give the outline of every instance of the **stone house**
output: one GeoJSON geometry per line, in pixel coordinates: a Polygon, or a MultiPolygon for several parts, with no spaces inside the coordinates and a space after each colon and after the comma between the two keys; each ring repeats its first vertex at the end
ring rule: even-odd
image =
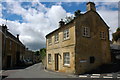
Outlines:
{"type": "Polygon", "coordinates": [[[111,58],[112,62],[116,62],[119,61],[120,63],[120,38],[116,41],[112,41],[114,42],[110,44],[111,55],[112,57],[111,58]]]}
{"type": "Polygon", "coordinates": [[[96,11],[96,8],[94,3],[93,2],[89,2],[85,5],[87,5],[87,12],[83,14],[79,12],[76,13],[76,17],[68,23],[66,25],[65,22],[61,20],[59,23],[60,23],[60,27],[47,35],[46,36],[46,49],[47,53],[46,60],[47,64],[46,66],[48,70],[52,70],[53,71],[69,73],[76,74],[81,74],[96,68],[101,65],[103,64],[107,64],[111,62],[110,48],[109,41],[109,28],[102,18],[100,16],[96,11]]]}
{"type": "Polygon", "coordinates": [[[1,47],[1,53],[0,53],[2,56],[2,67],[3,69],[7,68],[11,68],[17,65],[18,63],[19,65],[20,60],[24,59],[23,58],[23,56],[25,52],[25,47],[19,39],[19,35],[16,36],[18,37],[16,37],[9,32],[6,25],[0,25],[0,38],[1,42],[0,47],[1,45],[0,49],[1,47]]]}
{"type": "Polygon", "coordinates": [[[34,56],[34,52],[33,51],[28,49],[27,47],[25,50],[24,60],[28,60],[33,61],[34,56]]]}

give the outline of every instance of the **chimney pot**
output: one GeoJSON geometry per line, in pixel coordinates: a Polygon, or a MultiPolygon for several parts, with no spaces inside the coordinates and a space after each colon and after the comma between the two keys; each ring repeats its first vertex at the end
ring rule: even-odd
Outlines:
{"type": "Polygon", "coordinates": [[[59,26],[61,27],[66,24],[65,23],[62,18],[60,22],[59,21],[59,26]]]}
{"type": "Polygon", "coordinates": [[[19,34],[17,34],[17,39],[19,39],[19,34]]]}

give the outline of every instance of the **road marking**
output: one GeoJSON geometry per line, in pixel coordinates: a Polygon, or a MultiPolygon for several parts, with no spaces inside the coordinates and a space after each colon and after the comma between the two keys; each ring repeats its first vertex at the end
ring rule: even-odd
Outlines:
{"type": "Polygon", "coordinates": [[[91,78],[100,78],[100,76],[91,76],[91,78]]]}
{"type": "Polygon", "coordinates": [[[100,74],[91,74],[95,76],[100,76],[100,74]]]}
{"type": "Polygon", "coordinates": [[[120,77],[116,77],[119,78],[120,78],[120,77]]]}
{"type": "Polygon", "coordinates": [[[120,74],[116,74],[119,76],[120,76],[120,74]]]}
{"type": "Polygon", "coordinates": [[[103,76],[103,78],[112,78],[114,77],[108,76],[103,76]]]}
{"type": "Polygon", "coordinates": [[[79,75],[79,77],[84,78],[88,76],[83,75],[79,75]]]}

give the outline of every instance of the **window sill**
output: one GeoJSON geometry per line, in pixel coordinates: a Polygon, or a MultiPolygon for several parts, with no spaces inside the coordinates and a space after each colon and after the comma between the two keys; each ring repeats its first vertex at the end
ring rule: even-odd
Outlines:
{"type": "Polygon", "coordinates": [[[83,34],[83,37],[88,38],[90,38],[90,36],[84,36],[83,34]]]}
{"type": "Polygon", "coordinates": [[[48,44],[48,46],[51,46],[53,44],[48,44]]]}
{"type": "Polygon", "coordinates": [[[48,64],[52,65],[52,62],[48,62],[48,64]]]}
{"type": "Polygon", "coordinates": [[[70,68],[70,64],[63,64],[63,67],[67,67],[70,68]]]}
{"type": "Polygon", "coordinates": [[[59,43],[59,41],[56,41],[55,44],[59,43]]]}
{"type": "Polygon", "coordinates": [[[101,38],[101,40],[107,40],[105,38],[101,38]]]}
{"type": "Polygon", "coordinates": [[[65,38],[67,39],[63,39],[63,41],[66,41],[71,39],[69,38],[65,38]]]}

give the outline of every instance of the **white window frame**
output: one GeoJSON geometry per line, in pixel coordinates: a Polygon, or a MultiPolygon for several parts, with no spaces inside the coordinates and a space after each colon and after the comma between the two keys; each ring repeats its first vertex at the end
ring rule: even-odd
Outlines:
{"type": "Polygon", "coordinates": [[[70,34],[69,29],[65,29],[63,32],[63,40],[66,40],[70,38],[70,34]]]}
{"type": "Polygon", "coordinates": [[[70,66],[70,53],[69,52],[65,52],[64,54],[63,52],[63,65],[66,66],[70,66]]]}
{"type": "Polygon", "coordinates": [[[106,33],[102,31],[100,33],[100,38],[102,39],[106,39],[106,33]]]}
{"type": "Polygon", "coordinates": [[[85,37],[90,37],[90,28],[88,27],[83,27],[82,31],[83,30],[82,32],[84,33],[82,35],[85,37]]]}
{"type": "Polygon", "coordinates": [[[55,36],[55,43],[59,42],[59,34],[57,34],[59,33],[55,34],[54,38],[55,36]]]}
{"type": "Polygon", "coordinates": [[[52,43],[52,37],[48,39],[48,45],[51,45],[52,43]]]}
{"type": "Polygon", "coordinates": [[[51,59],[52,61],[51,54],[48,54],[48,63],[50,63],[52,62],[51,59]]]}

